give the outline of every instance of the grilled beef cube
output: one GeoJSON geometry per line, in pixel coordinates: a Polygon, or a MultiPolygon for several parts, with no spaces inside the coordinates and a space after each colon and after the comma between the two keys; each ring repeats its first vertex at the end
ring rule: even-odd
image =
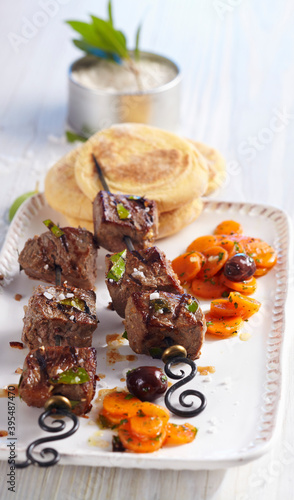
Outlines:
{"type": "Polygon", "coordinates": [[[54,395],[61,395],[67,397],[72,403],[72,411],[77,415],[82,415],[88,412],[92,407],[91,402],[95,393],[96,380],[95,376],[96,370],[96,350],[92,348],[63,347],[59,346],[57,347],[42,347],[30,351],[25,360],[22,374],[20,379],[19,388],[19,396],[30,406],[43,407],[47,399],[54,395]]]}
{"type": "Polygon", "coordinates": [[[122,267],[124,266],[123,260],[125,254],[125,270],[119,280],[119,274],[116,273],[116,262],[112,262],[116,256],[106,255],[106,283],[111,297],[114,310],[122,317],[125,318],[125,310],[128,299],[132,293],[143,291],[147,291],[151,292],[156,290],[165,292],[182,294],[184,291],[179,281],[163,251],[156,247],[152,247],[144,250],[131,252],[125,250],[120,262],[122,267]]]}
{"type": "Polygon", "coordinates": [[[56,236],[49,230],[40,235],[28,240],[25,245],[19,256],[19,263],[21,267],[30,278],[55,284],[55,271],[56,265],[60,266],[62,271],[62,281],[67,281],[68,285],[86,289],[90,288],[94,288],[97,274],[96,264],[97,250],[92,233],[86,230],[79,228],[66,227],[61,230],[65,233],[60,238],[56,236]]]}
{"type": "Polygon", "coordinates": [[[97,326],[96,305],[96,296],[94,291],[75,288],[50,286],[46,287],[40,284],[31,297],[28,304],[25,309],[24,324],[22,335],[22,341],[31,349],[43,346],[52,346],[59,345],[64,346],[87,347],[91,347],[92,343],[92,335],[97,326]]]}
{"type": "Polygon", "coordinates": [[[150,355],[154,357],[161,357],[162,352],[170,345],[177,344],[184,346],[187,351],[188,358],[195,359],[200,356],[200,351],[204,340],[204,336],[206,329],[205,317],[196,299],[188,294],[173,294],[159,291],[151,293],[147,292],[136,293],[132,294],[128,300],[125,313],[126,317],[125,322],[125,326],[127,333],[130,346],[136,353],[150,355]]]}
{"type": "Polygon", "coordinates": [[[112,252],[119,252],[126,248],[123,237],[128,235],[131,239],[135,249],[143,249],[152,245],[158,233],[158,215],[155,201],[151,201],[142,197],[124,195],[112,194],[106,191],[100,191],[95,198],[93,206],[94,231],[95,237],[99,245],[112,252]]]}

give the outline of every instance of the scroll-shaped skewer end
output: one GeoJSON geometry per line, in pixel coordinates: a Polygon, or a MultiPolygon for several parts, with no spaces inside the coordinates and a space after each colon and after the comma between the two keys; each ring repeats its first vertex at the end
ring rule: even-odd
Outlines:
{"type": "Polygon", "coordinates": [[[59,462],[60,458],[59,452],[53,448],[43,448],[39,454],[44,458],[47,454],[52,456],[47,460],[41,460],[33,456],[33,453],[36,447],[44,443],[64,439],[74,434],[79,429],[79,422],[78,418],[71,410],[71,404],[68,398],[60,395],[55,395],[48,399],[44,405],[45,411],[40,416],[38,422],[41,429],[53,433],[59,432],[65,429],[66,425],[62,418],[67,417],[72,421],[73,425],[67,432],[50,437],[45,437],[34,441],[27,447],[26,454],[27,459],[23,462],[15,462],[15,468],[25,468],[31,465],[37,465],[41,467],[47,467],[52,466],[59,462]],[[44,420],[48,417],[55,417],[55,419],[51,425],[46,424],[44,420]]]}
{"type": "Polygon", "coordinates": [[[192,417],[197,415],[205,409],[207,402],[205,395],[199,391],[192,389],[188,389],[179,394],[179,405],[187,409],[181,409],[173,405],[171,401],[171,397],[176,390],[191,381],[196,375],[197,371],[197,367],[195,362],[187,358],[187,351],[182,345],[174,345],[166,348],[162,355],[162,359],[165,364],[165,372],[168,377],[179,381],[172,385],[165,394],[165,403],[167,408],[176,415],[183,417],[192,417]],[[180,363],[191,366],[191,371],[189,375],[185,376],[185,372],[180,369],[180,374],[176,374],[171,371],[171,367],[180,363]],[[187,403],[185,400],[187,396],[193,396],[200,400],[200,405],[196,407],[193,402],[187,403]]]}
{"type": "Polygon", "coordinates": [[[103,188],[106,191],[110,191],[106,180],[103,174],[101,167],[96,158],[94,154],[92,152],[92,155],[99,178],[103,188]]]}

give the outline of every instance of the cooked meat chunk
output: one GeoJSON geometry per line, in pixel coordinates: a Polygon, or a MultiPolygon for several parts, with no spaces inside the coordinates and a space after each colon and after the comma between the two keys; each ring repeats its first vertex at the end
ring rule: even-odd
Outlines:
{"type": "Polygon", "coordinates": [[[200,356],[200,351],[204,340],[204,336],[206,329],[205,317],[196,299],[188,294],[173,294],[160,291],[151,293],[147,292],[141,292],[132,294],[128,300],[125,313],[126,317],[125,322],[125,326],[127,333],[130,346],[136,353],[143,354],[148,354],[154,357],[161,357],[162,352],[170,345],[177,344],[184,346],[187,351],[188,358],[195,359],[200,356]]]}
{"type": "Polygon", "coordinates": [[[21,267],[30,278],[55,284],[55,269],[57,265],[61,267],[62,277],[62,282],[67,281],[68,285],[87,289],[94,288],[97,274],[96,264],[97,250],[92,233],[86,230],[79,228],[66,227],[61,230],[65,233],[60,238],[56,236],[49,230],[40,235],[28,240],[25,245],[19,256],[19,263],[21,267]]]}
{"type": "Polygon", "coordinates": [[[22,341],[31,349],[43,346],[52,346],[59,345],[63,346],[88,347],[92,346],[92,336],[97,326],[96,305],[96,296],[94,291],[90,290],[84,290],[76,288],[51,286],[47,287],[39,285],[31,297],[28,304],[25,309],[24,324],[22,335],[22,341]]]}
{"type": "Polygon", "coordinates": [[[43,347],[30,351],[25,360],[22,374],[20,379],[19,388],[19,396],[30,406],[43,407],[47,399],[53,395],[61,395],[67,397],[72,403],[72,411],[77,415],[82,415],[91,410],[91,402],[94,396],[96,383],[95,375],[96,371],[96,350],[92,348],[63,347],[59,346],[57,347],[43,347]]]}
{"type": "MultiPolygon", "coordinates": [[[[119,280],[113,267],[117,261],[113,263],[114,257],[110,255],[106,255],[106,283],[111,297],[114,310],[122,317],[125,317],[125,310],[127,301],[132,293],[143,291],[147,291],[151,292],[156,290],[180,294],[184,292],[177,277],[172,268],[171,264],[166,257],[163,251],[156,247],[151,247],[144,250],[131,252],[125,251],[121,258],[125,256],[125,270],[119,280]]],[[[121,259],[122,266],[124,265],[121,259]]]]}
{"type": "Polygon", "coordinates": [[[112,194],[106,191],[100,191],[95,198],[93,206],[94,231],[95,237],[99,245],[112,252],[119,252],[126,248],[123,236],[130,236],[135,249],[143,249],[152,245],[158,233],[158,217],[156,203],[142,197],[124,195],[112,194]]]}

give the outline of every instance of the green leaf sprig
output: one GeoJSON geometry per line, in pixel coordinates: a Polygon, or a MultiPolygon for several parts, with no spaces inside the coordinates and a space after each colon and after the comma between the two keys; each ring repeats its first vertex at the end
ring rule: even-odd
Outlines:
{"type": "MultiPolygon", "coordinates": [[[[90,23],[74,20],[65,21],[80,35],[80,39],[73,39],[74,45],[81,50],[89,54],[99,58],[103,58],[114,62],[120,64],[124,61],[129,69],[134,73],[139,89],[142,88],[140,81],[139,73],[133,60],[130,51],[127,46],[127,40],[124,33],[114,27],[112,8],[112,2],[109,0],[108,5],[108,18],[105,20],[92,15],[90,23]]],[[[136,31],[136,38],[134,52],[135,60],[138,61],[140,57],[140,51],[139,46],[141,30],[141,24],[136,31]]]]}

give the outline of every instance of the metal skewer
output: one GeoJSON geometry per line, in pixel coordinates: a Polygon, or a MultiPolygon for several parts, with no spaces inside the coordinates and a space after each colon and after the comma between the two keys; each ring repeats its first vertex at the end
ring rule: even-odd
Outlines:
{"type": "MultiPolygon", "coordinates": [[[[182,410],[176,407],[175,407],[171,401],[171,397],[175,391],[192,380],[197,375],[197,366],[195,362],[187,358],[187,351],[182,345],[170,345],[167,343],[169,346],[162,354],[162,360],[165,364],[165,372],[168,377],[179,381],[171,386],[165,394],[165,403],[167,408],[176,415],[184,417],[192,417],[197,415],[205,409],[207,402],[205,395],[201,392],[193,389],[188,389],[179,394],[179,404],[186,409],[182,410]],[[190,374],[186,376],[184,371],[180,369],[180,374],[176,374],[171,371],[171,368],[179,363],[189,365],[191,369],[190,374]],[[195,408],[195,405],[191,402],[187,403],[185,400],[187,396],[193,396],[200,400],[200,405],[195,408]]],[[[93,152],[92,155],[99,178],[104,190],[110,192],[109,188],[104,176],[101,168],[93,152]]],[[[125,235],[123,239],[129,251],[131,252],[135,251],[131,238],[125,235]]]]}
{"type": "MultiPolygon", "coordinates": [[[[92,152],[92,155],[95,165],[99,178],[100,181],[104,190],[108,192],[110,192],[109,187],[105,178],[102,171],[101,167],[98,162],[94,154],[92,152]]],[[[123,240],[127,248],[132,253],[135,249],[131,239],[130,236],[124,235],[123,240]]]]}

